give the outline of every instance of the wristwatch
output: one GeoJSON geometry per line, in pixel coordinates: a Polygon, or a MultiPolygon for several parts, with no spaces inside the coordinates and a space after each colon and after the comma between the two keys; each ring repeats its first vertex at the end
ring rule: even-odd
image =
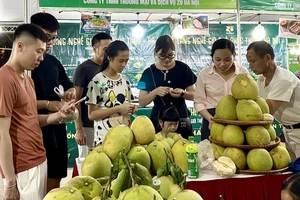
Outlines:
{"type": "Polygon", "coordinates": [[[185,91],[184,89],[180,95],[180,97],[183,97],[185,93],[185,91]]]}

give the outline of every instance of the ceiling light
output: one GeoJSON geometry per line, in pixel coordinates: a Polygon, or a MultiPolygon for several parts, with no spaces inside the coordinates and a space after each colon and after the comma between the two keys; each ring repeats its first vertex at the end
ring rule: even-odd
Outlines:
{"type": "Polygon", "coordinates": [[[182,27],[182,18],[180,13],[179,16],[180,14],[180,19],[177,26],[174,28],[172,33],[175,38],[178,39],[182,38],[185,34],[184,35],[184,31],[182,27]]]}
{"type": "Polygon", "coordinates": [[[260,18],[260,14],[258,14],[259,18],[259,22],[257,26],[254,29],[252,33],[253,40],[255,41],[259,41],[264,40],[266,33],[265,29],[261,24],[260,18]]]}
{"type": "Polygon", "coordinates": [[[143,28],[139,23],[139,13],[135,13],[137,14],[137,24],[136,26],[132,28],[132,34],[134,38],[138,38],[139,39],[143,37],[144,36],[144,32],[145,32],[143,28]]]}

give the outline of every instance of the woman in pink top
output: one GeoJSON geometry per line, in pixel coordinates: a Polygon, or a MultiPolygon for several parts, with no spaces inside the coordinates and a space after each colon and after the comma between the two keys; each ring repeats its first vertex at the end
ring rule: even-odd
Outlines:
{"type": "Polygon", "coordinates": [[[210,128],[212,124],[211,118],[215,115],[215,109],[218,102],[223,96],[230,93],[231,86],[237,74],[244,73],[248,73],[246,68],[237,66],[234,62],[234,57],[236,53],[235,48],[233,42],[227,39],[219,39],[213,43],[212,50],[211,48],[212,65],[200,71],[197,79],[195,95],[194,100],[194,107],[197,113],[203,117],[202,125],[201,130],[201,140],[208,139],[210,132],[210,128]]]}

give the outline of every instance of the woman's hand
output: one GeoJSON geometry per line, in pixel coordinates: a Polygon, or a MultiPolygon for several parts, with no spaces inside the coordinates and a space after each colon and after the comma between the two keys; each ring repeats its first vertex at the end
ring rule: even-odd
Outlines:
{"type": "Polygon", "coordinates": [[[134,105],[134,108],[131,113],[132,114],[136,113],[138,110],[138,106],[136,105],[134,105]]]}
{"type": "Polygon", "coordinates": [[[156,96],[157,95],[161,97],[165,97],[164,96],[169,93],[170,87],[167,87],[161,86],[155,89],[156,96]]]}
{"type": "Polygon", "coordinates": [[[176,89],[169,90],[169,94],[173,97],[175,98],[179,98],[184,91],[183,89],[179,88],[174,88],[176,89]]]}
{"type": "Polygon", "coordinates": [[[210,117],[208,129],[211,130],[212,124],[213,126],[214,121],[210,120],[212,119],[210,117]]]}
{"type": "Polygon", "coordinates": [[[124,103],[118,106],[119,108],[119,112],[123,114],[132,114],[132,113],[136,108],[135,109],[136,105],[128,103],[124,103]]]}

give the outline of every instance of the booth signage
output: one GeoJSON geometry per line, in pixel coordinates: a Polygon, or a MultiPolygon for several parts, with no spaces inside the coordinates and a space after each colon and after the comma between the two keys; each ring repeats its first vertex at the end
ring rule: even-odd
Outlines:
{"type": "Polygon", "coordinates": [[[284,11],[299,12],[300,10],[300,1],[298,0],[240,0],[240,9],[243,10],[254,10],[273,11],[284,11]]]}
{"type": "Polygon", "coordinates": [[[223,1],[217,0],[40,0],[40,7],[50,7],[73,8],[109,8],[132,9],[175,9],[173,10],[179,9],[183,9],[181,10],[188,9],[220,9],[224,10],[231,9],[236,9],[236,0],[221,0],[223,1]]]}

